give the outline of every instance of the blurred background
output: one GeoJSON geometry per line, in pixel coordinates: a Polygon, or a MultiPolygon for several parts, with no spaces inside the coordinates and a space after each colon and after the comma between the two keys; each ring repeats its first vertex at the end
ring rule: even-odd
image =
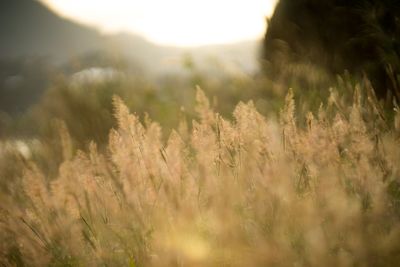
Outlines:
{"type": "Polygon", "coordinates": [[[78,147],[86,146],[90,139],[102,144],[107,140],[108,130],[115,125],[112,107],[112,95],[119,95],[130,109],[143,117],[147,114],[165,127],[166,132],[184,118],[189,121],[194,116],[195,86],[200,86],[212,100],[215,110],[228,117],[238,102],[253,99],[260,113],[278,112],[288,88],[293,88],[301,103],[299,107],[302,111],[318,109],[321,99],[328,96],[330,86],[345,90],[344,81],[352,85],[369,78],[379,98],[391,102],[392,96],[399,98],[400,10],[399,1],[389,0],[330,1],[303,0],[294,2],[287,0],[199,1],[177,0],[163,1],[149,0],[145,1],[43,0],[1,0],[0,5],[0,33],[2,37],[0,44],[0,139],[13,140],[52,137],[54,120],[64,121],[78,147]]]}
{"type": "Polygon", "coordinates": [[[259,72],[260,45],[265,31],[266,16],[271,16],[276,1],[203,1],[123,1],[3,0],[0,4],[0,31],[2,38],[0,46],[0,136],[4,138],[21,138],[48,133],[51,118],[58,118],[65,120],[78,139],[103,141],[112,123],[111,98],[113,94],[120,95],[132,109],[140,113],[146,112],[167,125],[174,125],[179,118],[178,111],[192,108],[194,87],[198,85],[213,90],[223,85],[229,88],[220,99],[227,112],[241,97],[241,91],[229,96],[228,91],[239,90],[259,72]]]}

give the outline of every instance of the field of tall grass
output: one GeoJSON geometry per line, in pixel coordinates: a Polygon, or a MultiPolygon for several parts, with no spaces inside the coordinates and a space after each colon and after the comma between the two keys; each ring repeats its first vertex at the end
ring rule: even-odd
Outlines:
{"type": "Polygon", "coordinates": [[[290,89],[285,98],[270,104],[282,103],[280,112],[261,113],[256,102],[239,102],[231,115],[221,115],[199,87],[195,93],[196,101],[194,120],[181,109],[175,128],[154,122],[150,116],[139,116],[115,95],[110,105],[114,118],[104,113],[99,114],[113,129],[104,137],[94,139],[104,144],[78,145],[71,136],[69,117],[53,122],[57,130],[52,138],[24,143],[2,143],[0,169],[2,179],[0,195],[0,266],[302,266],[396,266],[400,261],[400,111],[396,103],[390,110],[376,98],[368,83],[362,83],[343,93],[343,88],[331,89],[329,96],[317,98],[311,104],[290,89]]]}

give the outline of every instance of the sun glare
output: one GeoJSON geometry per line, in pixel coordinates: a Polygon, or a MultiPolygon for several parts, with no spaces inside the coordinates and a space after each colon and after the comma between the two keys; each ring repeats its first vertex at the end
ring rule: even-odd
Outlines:
{"type": "Polygon", "coordinates": [[[180,46],[194,46],[210,44],[228,43],[260,38],[265,30],[265,17],[272,15],[276,0],[196,0],[135,0],[131,1],[123,0],[108,1],[104,0],[42,0],[61,15],[95,26],[106,32],[115,32],[122,31],[140,34],[152,41],[160,44],[180,46]]]}

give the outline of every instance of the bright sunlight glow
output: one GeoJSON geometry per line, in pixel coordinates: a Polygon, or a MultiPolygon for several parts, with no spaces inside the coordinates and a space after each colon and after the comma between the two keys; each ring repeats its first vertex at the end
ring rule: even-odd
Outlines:
{"type": "Polygon", "coordinates": [[[192,46],[227,43],[261,38],[265,30],[265,18],[271,16],[277,0],[116,0],[112,1],[106,0],[40,0],[62,15],[95,26],[106,32],[130,32],[139,34],[152,41],[160,44],[180,46],[192,46]]]}

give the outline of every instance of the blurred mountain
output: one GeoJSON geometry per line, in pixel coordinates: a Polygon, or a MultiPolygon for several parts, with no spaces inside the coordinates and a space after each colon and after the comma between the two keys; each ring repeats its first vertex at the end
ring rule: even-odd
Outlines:
{"type": "Polygon", "coordinates": [[[220,57],[221,61],[230,61],[242,64],[245,69],[251,69],[255,67],[255,42],[245,42],[227,45],[206,46],[194,48],[183,48],[160,46],[154,44],[137,35],[126,33],[104,36],[94,29],[60,17],[40,2],[35,0],[0,0],[0,34],[2,41],[0,45],[0,58],[31,57],[45,57],[54,62],[64,62],[72,58],[96,51],[102,51],[109,53],[118,54],[128,60],[135,61],[145,65],[149,69],[160,71],[173,69],[181,64],[181,58],[188,54],[193,55],[194,58],[202,60],[207,57],[220,57]]]}
{"type": "Polygon", "coordinates": [[[100,68],[115,68],[127,72],[131,75],[142,75],[146,73],[148,77],[159,77],[163,75],[175,74],[180,75],[188,72],[188,61],[196,66],[196,70],[211,73],[216,75],[226,70],[233,71],[242,70],[249,73],[254,72],[258,65],[256,61],[259,42],[251,41],[225,45],[205,46],[193,48],[183,48],[156,45],[137,35],[128,33],[124,33],[105,35],[95,29],[61,17],[55,13],[38,0],[0,0],[0,110],[13,113],[24,111],[30,104],[35,103],[42,93],[50,84],[52,78],[58,73],[68,77],[85,69],[100,68]]]}
{"type": "Polygon", "coordinates": [[[0,49],[0,57],[6,57],[10,58],[14,57],[33,56],[50,56],[52,60],[63,61],[72,56],[96,49],[104,49],[104,37],[99,34],[96,30],[62,18],[58,16],[38,1],[32,0],[0,0],[0,34],[1,38],[0,49]]]}
{"type": "Polygon", "coordinates": [[[255,41],[245,41],[231,44],[213,45],[208,45],[196,47],[190,47],[186,48],[169,46],[160,46],[150,42],[137,35],[126,33],[118,34],[109,36],[109,43],[114,49],[114,51],[118,51],[122,54],[124,58],[130,62],[139,62],[149,73],[157,75],[170,74],[179,74],[186,69],[185,63],[189,59],[195,64],[197,69],[205,73],[210,72],[214,73],[226,69],[234,69],[250,73],[254,73],[258,68],[257,57],[258,59],[259,42],[255,41]]]}

